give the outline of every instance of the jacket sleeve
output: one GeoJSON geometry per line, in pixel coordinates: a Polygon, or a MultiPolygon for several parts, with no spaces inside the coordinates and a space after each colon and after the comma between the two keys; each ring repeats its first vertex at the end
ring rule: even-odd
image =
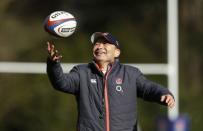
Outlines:
{"type": "Polygon", "coordinates": [[[144,99],[144,100],[156,102],[163,105],[167,105],[163,102],[161,102],[161,97],[162,95],[171,94],[173,96],[170,91],[166,88],[160,85],[145,78],[143,74],[141,73],[138,77],[136,82],[137,88],[137,96],[144,99]]]}
{"type": "Polygon", "coordinates": [[[53,87],[57,90],[62,91],[67,93],[76,94],[79,90],[79,75],[77,67],[75,67],[68,73],[63,73],[62,67],[61,66],[59,62],[57,62],[51,61],[48,57],[47,62],[47,73],[50,81],[53,87]]]}

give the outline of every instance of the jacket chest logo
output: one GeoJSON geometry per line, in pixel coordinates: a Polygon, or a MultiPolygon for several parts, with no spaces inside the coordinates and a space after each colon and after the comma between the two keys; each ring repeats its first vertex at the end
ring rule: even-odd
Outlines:
{"type": "Polygon", "coordinates": [[[121,85],[123,80],[121,78],[117,78],[116,80],[116,84],[119,85],[121,85]]]}
{"type": "Polygon", "coordinates": [[[121,78],[118,78],[115,80],[116,84],[116,91],[121,92],[123,92],[123,89],[121,85],[122,85],[123,81],[121,78]]]}

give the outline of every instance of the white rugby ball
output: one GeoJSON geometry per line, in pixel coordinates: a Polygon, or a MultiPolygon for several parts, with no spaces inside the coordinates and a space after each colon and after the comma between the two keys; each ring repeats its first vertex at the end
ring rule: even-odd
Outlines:
{"type": "Polygon", "coordinates": [[[47,17],[44,22],[44,27],[45,31],[46,31],[52,35],[59,37],[67,37],[71,35],[75,32],[77,24],[75,17],[70,13],[65,11],[56,11],[52,13],[48,16],[47,17]]]}

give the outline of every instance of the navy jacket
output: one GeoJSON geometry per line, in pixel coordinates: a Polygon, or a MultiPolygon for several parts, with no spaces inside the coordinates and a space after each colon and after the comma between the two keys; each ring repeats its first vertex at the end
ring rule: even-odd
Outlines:
{"type": "Polygon", "coordinates": [[[88,64],[78,65],[73,68],[69,73],[63,73],[60,63],[54,62],[48,59],[47,64],[47,72],[50,80],[54,88],[61,91],[73,94],[77,97],[78,117],[77,130],[80,131],[137,131],[137,97],[143,98],[144,100],[157,102],[161,104],[160,99],[162,95],[170,93],[167,88],[165,88],[153,82],[146,79],[141,72],[137,68],[119,63],[119,61],[116,61],[105,75],[97,69],[97,67],[94,62],[88,64]]]}

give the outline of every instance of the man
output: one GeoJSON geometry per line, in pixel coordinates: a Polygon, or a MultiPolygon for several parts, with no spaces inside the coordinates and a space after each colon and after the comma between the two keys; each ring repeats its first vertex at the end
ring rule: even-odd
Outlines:
{"type": "Polygon", "coordinates": [[[139,69],[126,65],[119,63],[119,56],[121,52],[119,44],[116,38],[109,33],[95,32],[91,37],[91,41],[93,45],[93,60],[90,64],[77,65],[67,74],[63,73],[62,69],[60,65],[60,60],[62,57],[54,47],[55,46],[48,42],[48,48],[49,57],[47,63],[47,72],[50,80],[54,88],[61,91],[73,94],[77,97],[78,111],[78,115],[77,130],[80,131],[137,131],[137,110],[136,112],[137,104],[137,96],[145,100],[150,101],[156,102],[161,104],[169,106],[171,109],[174,105],[174,99],[172,95],[168,90],[153,82],[146,79],[140,71],[139,69]]]}

